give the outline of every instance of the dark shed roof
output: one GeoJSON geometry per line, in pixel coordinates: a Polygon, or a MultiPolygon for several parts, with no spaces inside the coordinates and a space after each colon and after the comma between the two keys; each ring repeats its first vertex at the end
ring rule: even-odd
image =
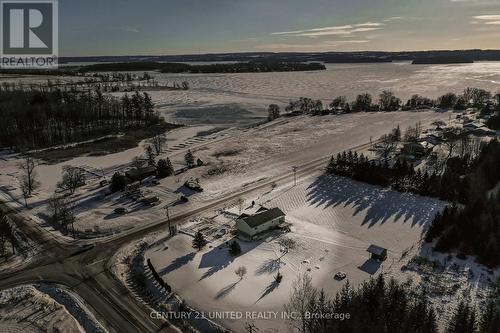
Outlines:
{"type": "Polygon", "coordinates": [[[273,208],[263,212],[250,216],[245,217],[241,219],[244,221],[252,228],[259,226],[265,223],[282,216],[285,216],[285,214],[281,209],[277,208],[273,208]]]}
{"type": "Polygon", "coordinates": [[[382,255],[387,251],[386,249],[376,245],[371,244],[367,249],[368,252],[377,255],[382,255]]]}

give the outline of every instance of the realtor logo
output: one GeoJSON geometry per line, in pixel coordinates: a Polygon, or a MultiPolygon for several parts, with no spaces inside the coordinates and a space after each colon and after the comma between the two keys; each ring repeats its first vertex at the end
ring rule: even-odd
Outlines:
{"type": "Polygon", "coordinates": [[[0,32],[1,44],[1,67],[6,68],[48,68],[56,67],[57,63],[58,39],[58,11],[57,0],[0,0],[1,34],[0,32]]]}

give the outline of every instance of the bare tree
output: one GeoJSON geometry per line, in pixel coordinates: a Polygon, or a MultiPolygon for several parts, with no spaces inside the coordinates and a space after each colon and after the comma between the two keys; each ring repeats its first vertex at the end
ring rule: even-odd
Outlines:
{"type": "Polygon", "coordinates": [[[280,117],[280,109],[278,105],[274,104],[270,104],[268,108],[268,120],[271,121],[280,117]]]}
{"type": "Polygon", "coordinates": [[[455,149],[459,144],[459,140],[462,134],[458,128],[454,128],[447,131],[443,134],[444,141],[443,144],[446,148],[448,152],[447,159],[449,159],[452,155],[455,149]]]}
{"type": "Polygon", "coordinates": [[[235,274],[241,279],[239,280],[242,280],[244,276],[245,276],[247,272],[247,268],[244,266],[239,266],[241,267],[237,267],[239,268],[235,270],[235,274]]]}
{"type": "Polygon", "coordinates": [[[41,185],[37,179],[37,174],[35,170],[36,166],[35,161],[32,157],[28,156],[18,165],[21,170],[21,174],[18,179],[21,186],[21,189],[25,198],[30,197],[33,191],[37,189],[41,185]]]}
{"type": "Polygon", "coordinates": [[[142,156],[137,156],[133,158],[131,162],[132,167],[136,168],[134,169],[139,169],[145,165],[145,162],[142,156]]]}
{"type": "Polygon", "coordinates": [[[71,225],[73,233],[75,232],[74,223],[76,219],[73,208],[70,202],[65,198],[61,196],[54,195],[49,201],[48,209],[52,222],[61,227],[64,231],[68,232],[68,226],[71,225]]]}
{"type": "Polygon", "coordinates": [[[395,97],[393,93],[389,91],[384,90],[379,96],[379,105],[381,110],[384,111],[394,111],[398,109],[400,107],[401,101],[399,98],[395,97]]]}
{"type": "Polygon", "coordinates": [[[60,188],[65,190],[69,190],[72,195],[77,188],[84,185],[86,180],[85,171],[79,168],[68,165],[62,166],[63,172],[62,180],[56,185],[60,188]]]}
{"type": "Polygon", "coordinates": [[[386,134],[381,137],[379,143],[376,148],[376,153],[381,157],[385,159],[386,159],[395,151],[396,147],[396,143],[394,139],[391,135],[386,134]]]}
{"type": "Polygon", "coordinates": [[[149,145],[149,144],[145,146],[144,151],[148,165],[151,166],[152,166],[156,165],[155,156],[152,145],[149,145]]]}
{"type": "Polygon", "coordinates": [[[288,323],[292,331],[297,331],[303,333],[307,332],[307,322],[306,315],[309,309],[309,305],[315,300],[317,291],[313,286],[311,276],[305,272],[304,274],[300,275],[293,285],[289,302],[284,307],[286,312],[296,314],[296,316],[290,316],[292,317],[288,323]]]}
{"type": "Polygon", "coordinates": [[[447,124],[443,121],[441,120],[437,120],[433,122],[432,121],[432,125],[436,127],[436,129],[442,129],[440,128],[444,126],[447,124]]]}
{"type": "Polygon", "coordinates": [[[238,209],[239,209],[239,213],[240,215],[243,209],[244,204],[244,200],[243,198],[239,198],[237,201],[238,209]]]}
{"type": "Polygon", "coordinates": [[[166,136],[165,134],[159,134],[154,136],[149,140],[155,151],[156,155],[160,155],[162,152],[165,146],[167,141],[166,136]]]}

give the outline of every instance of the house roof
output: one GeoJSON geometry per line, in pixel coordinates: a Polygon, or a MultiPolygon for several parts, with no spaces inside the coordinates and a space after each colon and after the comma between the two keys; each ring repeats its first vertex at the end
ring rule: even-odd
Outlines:
{"type": "Polygon", "coordinates": [[[270,209],[254,215],[243,217],[242,219],[246,224],[252,228],[259,226],[265,223],[282,216],[285,216],[285,214],[281,209],[277,208],[274,208],[270,209]]]}
{"type": "Polygon", "coordinates": [[[155,166],[145,166],[147,167],[142,167],[138,169],[131,169],[126,172],[127,176],[135,178],[136,177],[141,177],[149,175],[155,172],[156,170],[155,166]]]}
{"type": "Polygon", "coordinates": [[[239,216],[242,218],[246,216],[249,216],[257,214],[262,212],[268,210],[267,208],[258,204],[253,205],[255,206],[250,206],[244,209],[241,215],[239,216]]]}
{"type": "Polygon", "coordinates": [[[372,244],[367,248],[367,252],[377,255],[381,255],[388,250],[386,250],[386,249],[376,245],[372,244]]]}

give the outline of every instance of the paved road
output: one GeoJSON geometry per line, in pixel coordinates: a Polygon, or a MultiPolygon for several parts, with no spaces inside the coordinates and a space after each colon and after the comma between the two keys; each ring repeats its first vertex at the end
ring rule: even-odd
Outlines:
{"type": "MultiPolygon", "coordinates": [[[[162,230],[169,221],[161,219],[140,227],[131,229],[112,237],[96,241],[95,247],[77,255],[73,255],[86,241],[64,241],[37,225],[34,221],[23,218],[18,210],[0,203],[0,209],[8,213],[22,231],[40,246],[41,252],[22,267],[18,267],[15,271],[5,272],[0,272],[0,290],[24,284],[40,282],[56,283],[66,287],[78,294],[98,315],[100,321],[110,330],[121,333],[134,332],[179,332],[176,328],[164,321],[150,318],[150,310],[132,295],[129,290],[118,281],[108,269],[109,260],[118,249],[124,245],[155,231],[162,230]]],[[[243,196],[270,186],[271,184],[289,181],[294,172],[288,171],[276,177],[258,182],[243,188],[236,192],[212,201],[198,208],[172,217],[170,223],[181,223],[197,215],[225,206],[243,196]]],[[[297,177],[301,177],[317,171],[324,166],[330,156],[326,156],[298,166],[297,177]]],[[[355,150],[366,149],[370,144],[364,144],[351,148],[355,150]]]]}

